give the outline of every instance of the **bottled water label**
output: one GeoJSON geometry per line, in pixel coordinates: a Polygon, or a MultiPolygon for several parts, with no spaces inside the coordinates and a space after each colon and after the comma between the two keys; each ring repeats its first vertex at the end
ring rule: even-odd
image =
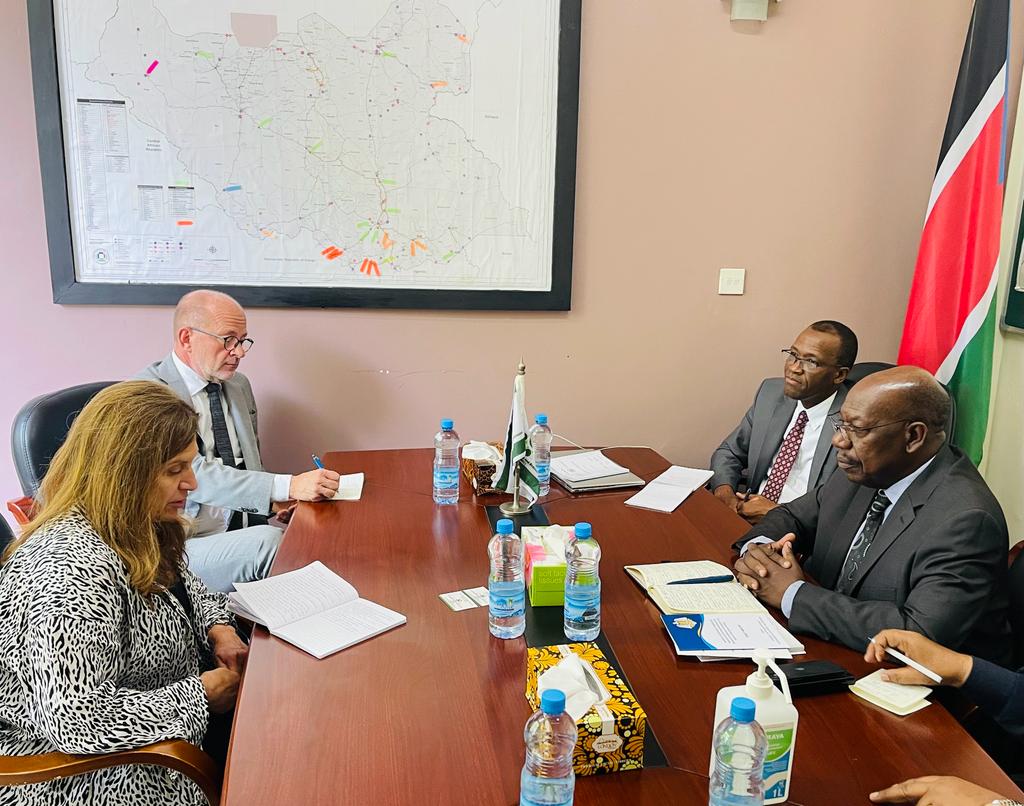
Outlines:
{"type": "Polygon", "coordinates": [[[546,462],[537,462],[535,466],[537,473],[538,480],[542,481],[546,481],[550,479],[550,461],[546,462]]]}
{"type": "Polygon", "coordinates": [[[496,618],[512,618],[523,615],[525,611],[525,587],[523,581],[517,582],[490,582],[489,587],[489,604],[490,614],[496,618]]]}
{"type": "Polygon", "coordinates": [[[574,622],[596,622],[600,615],[600,584],[592,584],[588,585],[566,585],[564,611],[565,619],[574,622]]]}
{"type": "Polygon", "coordinates": [[[435,488],[445,489],[449,488],[456,487],[458,483],[458,468],[435,468],[433,472],[433,483],[435,488]]]}

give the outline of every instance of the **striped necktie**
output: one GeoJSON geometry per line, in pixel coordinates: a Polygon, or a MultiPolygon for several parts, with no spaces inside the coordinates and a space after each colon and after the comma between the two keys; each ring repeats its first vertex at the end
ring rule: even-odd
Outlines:
{"type": "Polygon", "coordinates": [[[885,512],[891,503],[882,490],[877,490],[871,501],[863,527],[854,541],[839,578],[836,589],[838,593],[849,594],[854,585],[854,579],[868,552],[874,539],[878,533],[885,512]]]}
{"type": "Polygon", "coordinates": [[[220,384],[210,383],[205,388],[208,397],[214,438],[214,450],[215,456],[219,457],[224,465],[232,468],[236,467],[234,449],[231,442],[222,404],[220,384]]]}

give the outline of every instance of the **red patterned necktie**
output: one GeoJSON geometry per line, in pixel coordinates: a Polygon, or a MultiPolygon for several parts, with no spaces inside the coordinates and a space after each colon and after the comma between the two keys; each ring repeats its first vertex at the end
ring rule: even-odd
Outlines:
{"type": "Polygon", "coordinates": [[[787,434],[784,439],[772,467],[762,495],[774,502],[778,501],[799,451],[808,417],[806,411],[801,410],[793,426],[787,434]]]}

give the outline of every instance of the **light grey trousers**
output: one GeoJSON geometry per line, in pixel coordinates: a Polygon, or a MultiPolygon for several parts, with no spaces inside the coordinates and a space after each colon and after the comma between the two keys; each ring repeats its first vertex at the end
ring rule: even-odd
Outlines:
{"type": "Polygon", "coordinates": [[[200,577],[212,591],[230,592],[234,590],[233,582],[247,582],[262,579],[268,575],[275,556],[284,534],[282,530],[270,525],[260,525],[228,532],[216,533],[191,538],[186,541],[186,550],[190,569],[200,577]]]}

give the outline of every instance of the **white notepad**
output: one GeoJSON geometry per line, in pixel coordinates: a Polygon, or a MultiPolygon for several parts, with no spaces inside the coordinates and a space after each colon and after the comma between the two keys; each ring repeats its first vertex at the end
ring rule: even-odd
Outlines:
{"type": "Polygon", "coordinates": [[[882,680],[881,675],[886,671],[880,669],[848,686],[852,693],[865,700],[898,716],[906,716],[927,707],[931,703],[926,699],[932,692],[932,688],[916,685],[903,685],[882,680]]]}
{"type": "Polygon", "coordinates": [[[337,500],[354,501],[360,499],[364,481],[364,473],[360,473],[341,475],[340,477],[338,490],[331,500],[337,500]]]}
{"type": "Polygon", "coordinates": [[[649,483],[639,492],[624,502],[628,505],[668,513],[673,511],[693,492],[706,484],[713,474],[710,470],[688,468],[679,466],[672,466],[649,483]]]}
{"type": "Polygon", "coordinates": [[[317,658],[322,658],[405,623],[405,616],[368,600],[360,598],[355,588],[320,562],[316,561],[302,568],[254,582],[235,583],[236,591],[228,594],[228,607],[232,612],[267,627],[272,634],[289,642],[317,658]]]}

